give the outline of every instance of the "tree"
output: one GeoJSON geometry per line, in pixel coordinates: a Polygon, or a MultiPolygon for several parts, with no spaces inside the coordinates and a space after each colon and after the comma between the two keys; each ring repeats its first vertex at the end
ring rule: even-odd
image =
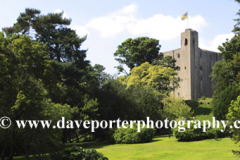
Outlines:
{"type": "MultiPolygon", "coordinates": [[[[234,26],[233,32],[238,33],[239,33],[240,29],[239,24],[240,26],[240,19],[239,18],[234,20],[237,21],[237,25],[236,23],[234,26]]],[[[240,9],[238,13],[237,11],[237,15],[240,16],[240,9]]],[[[234,0],[239,3],[240,3],[240,0],[234,0]]]]}
{"type": "Polygon", "coordinates": [[[128,118],[134,117],[139,120],[146,120],[146,117],[150,117],[151,119],[155,121],[159,120],[163,120],[162,109],[162,101],[165,96],[166,95],[161,95],[158,93],[156,93],[156,91],[153,87],[149,86],[140,86],[134,85],[136,86],[132,86],[126,90],[129,92],[129,96],[132,101],[133,106],[133,110],[130,117],[128,118]]]}
{"type": "Polygon", "coordinates": [[[155,59],[152,63],[152,65],[161,65],[165,67],[169,67],[174,69],[175,71],[179,69],[179,68],[180,67],[176,66],[176,59],[174,58],[171,57],[173,56],[166,56],[164,57],[163,53],[160,53],[159,56],[159,60],[155,59]]]}
{"type": "Polygon", "coordinates": [[[236,100],[238,95],[240,94],[239,85],[231,85],[229,86],[223,90],[217,99],[214,99],[213,104],[213,110],[214,116],[218,119],[226,119],[226,114],[228,113],[228,109],[232,100],[236,100]]]}
{"type": "Polygon", "coordinates": [[[217,61],[212,68],[212,73],[211,71],[210,77],[212,78],[212,82],[214,82],[214,88],[213,86],[214,92],[214,93],[213,97],[218,98],[220,94],[226,87],[227,86],[233,81],[232,76],[232,74],[227,67],[227,64],[225,60],[221,60],[223,61],[217,61]]]}
{"type": "Polygon", "coordinates": [[[212,102],[215,109],[214,114],[217,118],[221,118],[225,119],[229,105],[231,101],[231,100],[235,99],[238,93],[235,92],[233,88],[236,88],[236,84],[237,86],[240,81],[239,77],[240,75],[239,68],[240,55],[239,38],[239,34],[236,34],[230,41],[228,40],[220,46],[217,48],[222,52],[219,55],[223,57],[223,60],[215,63],[212,69],[212,73],[211,74],[212,80],[215,84],[213,88],[214,88],[213,100],[212,102]]]}
{"type": "Polygon", "coordinates": [[[147,62],[145,62],[138,67],[134,67],[131,72],[131,74],[128,79],[127,85],[127,89],[128,88],[134,85],[143,86],[150,86],[154,88],[159,93],[163,95],[167,95],[172,91],[179,86],[179,83],[177,82],[181,81],[176,77],[177,73],[173,68],[167,67],[169,68],[162,66],[164,65],[152,65],[147,62]]]}
{"type": "MultiPolygon", "coordinates": [[[[229,126],[234,126],[234,123],[240,119],[240,97],[239,95],[235,101],[231,101],[230,107],[228,109],[227,119],[229,120],[229,126]]],[[[240,136],[240,132],[238,128],[232,127],[231,130],[233,134],[232,140],[233,139],[237,144],[240,140],[239,138],[240,136]]],[[[233,151],[233,153],[239,156],[240,152],[240,151],[233,151]]]]}
{"type": "Polygon", "coordinates": [[[170,96],[165,98],[164,97],[163,104],[163,113],[164,117],[169,119],[170,120],[175,120],[181,118],[187,119],[193,116],[193,112],[189,106],[185,104],[182,97],[177,97],[173,95],[170,96]]]}
{"type": "Polygon", "coordinates": [[[215,84],[213,88],[214,88],[213,101],[212,100],[213,106],[213,112],[215,117],[219,119],[226,119],[226,116],[228,109],[231,100],[235,100],[239,94],[238,90],[237,88],[240,81],[239,76],[240,76],[239,67],[240,55],[239,38],[239,34],[236,34],[229,42],[228,40],[224,43],[218,48],[221,52],[221,54],[220,54],[223,58],[223,60],[215,63],[212,69],[212,73],[211,74],[212,80],[215,84]]]}
{"type": "MultiPolygon", "coordinates": [[[[53,69],[53,74],[55,77],[55,83],[51,85],[49,83],[44,83],[44,87],[48,90],[48,97],[55,103],[65,104],[66,103],[73,107],[78,107],[80,113],[73,115],[73,119],[77,119],[84,118],[80,115],[90,115],[95,116],[91,118],[96,118],[97,115],[95,113],[97,105],[92,105],[92,111],[91,115],[89,112],[83,113],[87,110],[84,109],[87,104],[86,97],[88,97],[90,104],[93,99],[92,92],[96,87],[92,85],[99,85],[95,82],[98,80],[97,74],[92,66],[91,66],[89,61],[85,60],[86,56],[86,50],[81,50],[80,48],[82,43],[86,40],[86,36],[82,37],[78,36],[75,31],[67,27],[71,23],[71,19],[62,18],[63,13],[50,13],[46,15],[41,15],[39,10],[26,8],[24,13],[21,13],[16,22],[12,27],[3,28],[4,33],[10,37],[12,33],[16,33],[31,37],[32,40],[40,41],[42,45],[47,45],[48,49],[48,57],[50,60],[54,60],[51,65],[53,69]]],[[[63,130],[63,142],[67,142],[68,137],[73,134],[75,130],[63,130]]]]}
{"type": "Polygon", "coordinates": [[[238,86],[233,85],[229,85],[231,86],[226,87],[220,94],[218,98],[215,98],[213,102],[212,101],[213,109],[213,113],[216,118],[217,119],[222,120],[226,119],[226,114],[228,113],[228,109],[232,100],[236,100],[236,99],[240,93],[240,89],[239,91],[238,86]]]}
{"type": "MultiPolygon", "coordinates": [[[[0,32],[0,65],[1,69],[0,74],[0,115],[9,117],[13,122],[16,120],[53,120],[54,122],[61,117],[71,118],[73,113],[77,111],[76,108],[72,108],[66,104],[54,104],[47,96],[48,92],[44,87],[43,83],[48,83],[55,80],[55,79],[51,65],[53,61],[48,59],[47,52],[47,45],[42,46],[40,42],[31,41],[29,37],[16,35],[15,34],[7,38],[0,32]]],[[[29,154],[37,155],[55,151],[61,148],[61,130],[47,129],[32,129],[28,126],[25,128],[20,129],[13,123],[9,129],[0,129],[0,153],[3,160],[7,155],[9,160],[12,160],[14,154],[24,154],[27,160],[29,154]]]]}
{"type": "Polygon", "coordinates": [[[118,58],[114,58],[120,63],[120,66],[117,66],[117,67],[120,73],[121,72],[125,71],[126,74],[127,72],[123,69],[122,65],[124,64],[132,70],[135,67],[139,66],[143,63],[145,62],[149,62],[150,64],[155,60],[153,59],[158,59],[159,51],[161,46],[159,45],[159,41],[155,39],[146,37],[139,37],[141,38],[132,39],[130,38],[125,41],[120,45],[119,44],[117,51],[113,54],[118,58]]]}

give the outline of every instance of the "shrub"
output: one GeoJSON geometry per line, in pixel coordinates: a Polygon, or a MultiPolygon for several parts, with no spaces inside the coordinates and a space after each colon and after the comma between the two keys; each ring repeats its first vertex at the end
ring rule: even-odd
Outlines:
{"type": "Polygon", "coordinates": [[[67,148],[64,150],[60,151],[56,153],[52,153],[50,156],[52,160],[83,160],[107,160],[109,159],[105,157],[104,158],[102,154],[97,152],[96,150],[92,149],[83,149],[82,147],[72,146],[74,147],[67,148]]]}
{"type": "Polygon", "coordinates": [[[113,143],[115,143],[114,136],[115,130],[113,129],[109,129],[109,130],[105,132],[106,138],[108,141],[108,142],[113,143]]]}
{"type": "Polygon", "coordinates": [[[170,119],[168,120],[173,120],[177,119],[181,117],[185,117],[183,118],[187,119],[193,115],[193,111],[191,111],[191,107],[190,107],[184,102],[182,97],[176,97],[175,95],[171,95],[171,96],[165,98],[163,102],[163,115],[164,117],[170,119]]]}
{"type": "MultiPolygon", "coordinates": [[[[116,143],[128,144],[135,143],[140,143],[153,141],[152,140],[155,133],[155,129],[151,128],[145,128],[147,127],[142,128],[141,128],[140,132],[137,132],[137,125],[135,122],[133,125],[133,129],[132,127],[131,129],[129,125],[125,125],[129,127],[127,128],[118,128],[115,132],[113,136],[116,143]]],[[[142,125],[140,126],[142,127],[142,125]]]]}
{"type": "Polygon", "coordinates": [[[201,97],[202,100],[206,100],[206,97],[204,96],[201,97]]]}
{"type": "Polygon", "coordinates": [[[226,130],[223,132],[220,131],[224,128],[221,127],[220,129],[211,129],[213,128],[206,129],[206,132],[203,132],[203,126],[201,122],[201,128],[194,128],[194,125],[196,124],[191,123],[190,127],[188,130],[187,127],[186,123],[183,127],[184,127],[187,129],[184,132],[180,132],[179,133],[178,128],[172,129],[173,132],[175,136],[178,140],[179,141],[196,141],[206,139],[211,139],[215,138],[215,134],[217,133],[219,139],[220,138],[227,137],[228,135],[228,131],[226,130]]]}
{"type": "MultiPolygon", "coordinates": [[[[236,121],[240,119],[240,95],[239,97],[238,95],[237,100],[231,102],[230,106],[228,110],[227,118],[229,121],[229,126],[233,126],[235,122],[236,121]]],[[[238,143],[239,141],[240,134],[240,130],[237,128],[233,127],[231,130],[233,134],[233,135],[232,139],[238,143]]],[[[240,155],[240,151],[235,150],[235,151],[232,152],[236,155],[240,155]]]]}

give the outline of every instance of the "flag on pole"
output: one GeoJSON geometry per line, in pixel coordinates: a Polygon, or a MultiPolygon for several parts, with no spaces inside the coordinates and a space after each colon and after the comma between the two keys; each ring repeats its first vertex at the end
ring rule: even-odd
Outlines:
{"type": "Polygon", "coordinates": [[[184,20],[188,18],[188,12],[187,12],[183,15],[182,15],[181,19],[184,20]]]}

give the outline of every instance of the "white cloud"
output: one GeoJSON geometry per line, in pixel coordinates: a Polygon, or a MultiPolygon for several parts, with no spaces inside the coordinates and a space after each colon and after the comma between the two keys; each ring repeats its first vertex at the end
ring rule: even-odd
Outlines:
{"type": "MultiPolygon", "coordinates": [[[[180,14],[178,17],[174,17],[167,15],[160,14],[156,14],[151,17],[147,18],[137,18],[136,15],[138,6],[136,4],[132,4],[125,7],[106,16],[99,17],[91,20],[84,26],[73,26],[77,33],[77,34],[82,36],[88,34],[89,36],[89,29],[93,29],[100,32],[100,37],[105,38],[111,38],[115,36],[124,32],[127,32],[134,36],[150,36],[148,37],[159,39],[160,41],[165,40],[170,40],[179,37],[180,33],[184,31],[187,27],[187,20],[182,21],[180,14]]],[[[196,30],[200,31],[203,27],[207,26],[207,23],[203,17],[199,15],[193,17],[189,17],[190,27],[196,30]]],[[[62,10],[58,9],[53,12],[57,13],[62,12],[62,10]]],[[[64,13],[62,16],[68,18],[67,14],[64,13]]]]}
{"type": "Polygon", "coordinates": [[[76,31],[76,32],[78,35],[79,36],[83,36],[87,35],[88,37],[89,33],[89,32],[86,27],[80,26],[72,26],[71,28],[76,31]]]}
{"type": "MultiPolygon", "coordinates": [[[[60,13],[64,11],[60,9],[59,9],[58,9],[53,12],[55,13],[60,13]]],[[[69,19],[69,15],[68,17],[66,13],[63,13],[62,17],[65,18],[69,19]]]]}
{"type": "MultiPolygon", "coordinates": [[[[175,38],[179,36],[179,33],[183,32],[187,26],[187,20],[183,21],[181,19],[181,15],[175,18],[171,16],[166,16],[162,14],[156,14],[151,17],[144,19],[140,19],[135,16],[135,14],[137,11],[137,4],[132,4],[125,7],[107,16],[104,16],[93,19],[87,23],[85,27],[89,29],[90,28],[94,29],[100,32],[100,37],[113,37],[125,31],[126,31],[135,36],[148,36],[162,40],[170,40],[175,38]]],[[[190,23],[190,27],[196,30],[201,30],[201,28],[207,25],[205,20],[202,16],[198,15],[193,17],[189,17],[190,23]]]]}
{"type": "Polygon", "coordinates": [[[222,43],[226,42],[226,39],[230,39],[229,40],[234,36],[234,33],[230,33],[228,34],[222,34],[215,36],[215,38],[214,39],[210,41],[206,41],[202,38],[199,39],[199,46],[201,49],[205,49],[213,51],[219,52],[218,48],[217,50],[218,46],[222,45],[222,43]]]}
{"type": "MultiPolygon", "coordinates": [[[[155,14],[155,15],[147,19],[142,19],[133,24],[128,26],[128,31],[134,35],[146,34],[151,36],[152,38],[156,38],[162,40],[170,40],[175,38],[179,36],[179,33],[183,32],[186,28],[187,24],[187,20],[183,21],[182,21],[180,16],[176,18],[175,18],[171,16],[166,16],[162,14],[155,14]]],[[[207,25],[206,21],[199,15],[198,15],[194,17],[188,17],[191,21],[191,23],[190,27],[194,29],[195,30],[201,30],[201,28],[207,25]]]]}
{"type": "Polygon", "coordinates": [[[127,6],[122,9],[115,12],[108,16],[105,16],[94,19],[88,22],[86,26],[88,28],[92,28],[96,30],[100,31],[100,36],[103,37],[112,37],[124,31],[127,27],[129,25],[132,23],[136,22],[137,20],[134,15],[137,9],[137,6],[134,4],[127,6]]]}

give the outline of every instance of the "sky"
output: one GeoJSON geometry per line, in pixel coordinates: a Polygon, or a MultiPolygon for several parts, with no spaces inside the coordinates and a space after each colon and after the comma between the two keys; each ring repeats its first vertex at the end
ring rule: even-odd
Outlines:
{"type": "Polygon", "coordinates": [[[82,44],[81,49],[87,49],[87,60],[90,60],[91,65],[100,64],[104,66],[106,72],[114,76],[119,72],[113,67],[119,64],[114,58],[113,54],[117,49],[118,46],[128,38],[148,37],[158,39],[161,46],[160,52],[162,52],[180,48],[180,34],[188,28],[198,31],[199,43],[200,48],[218,52],[218,46],[225,42],[227,38],[230,39],[235,35],[232,33],[233,27],[236,23],[233,19],[239,18],[236,14],[240,8],[239,4],[233,0],[147,0],[123,0],[119,1],[113,0],[53,0],[43,0],[39,1],[35,0],[7,0],[0,0],[1,4],[0,15],[0,28],[12,26],[16,21],[21,12],[25,12],[25,8],[30,8],[39,9],[42,14],[64,12],[63,16],[72,20],[70,27],[75,30],[80,37],[87,35],[87,40],[82,44]],[[188,20],[181,21],[181,16],[188,11],[188,20]]]}

